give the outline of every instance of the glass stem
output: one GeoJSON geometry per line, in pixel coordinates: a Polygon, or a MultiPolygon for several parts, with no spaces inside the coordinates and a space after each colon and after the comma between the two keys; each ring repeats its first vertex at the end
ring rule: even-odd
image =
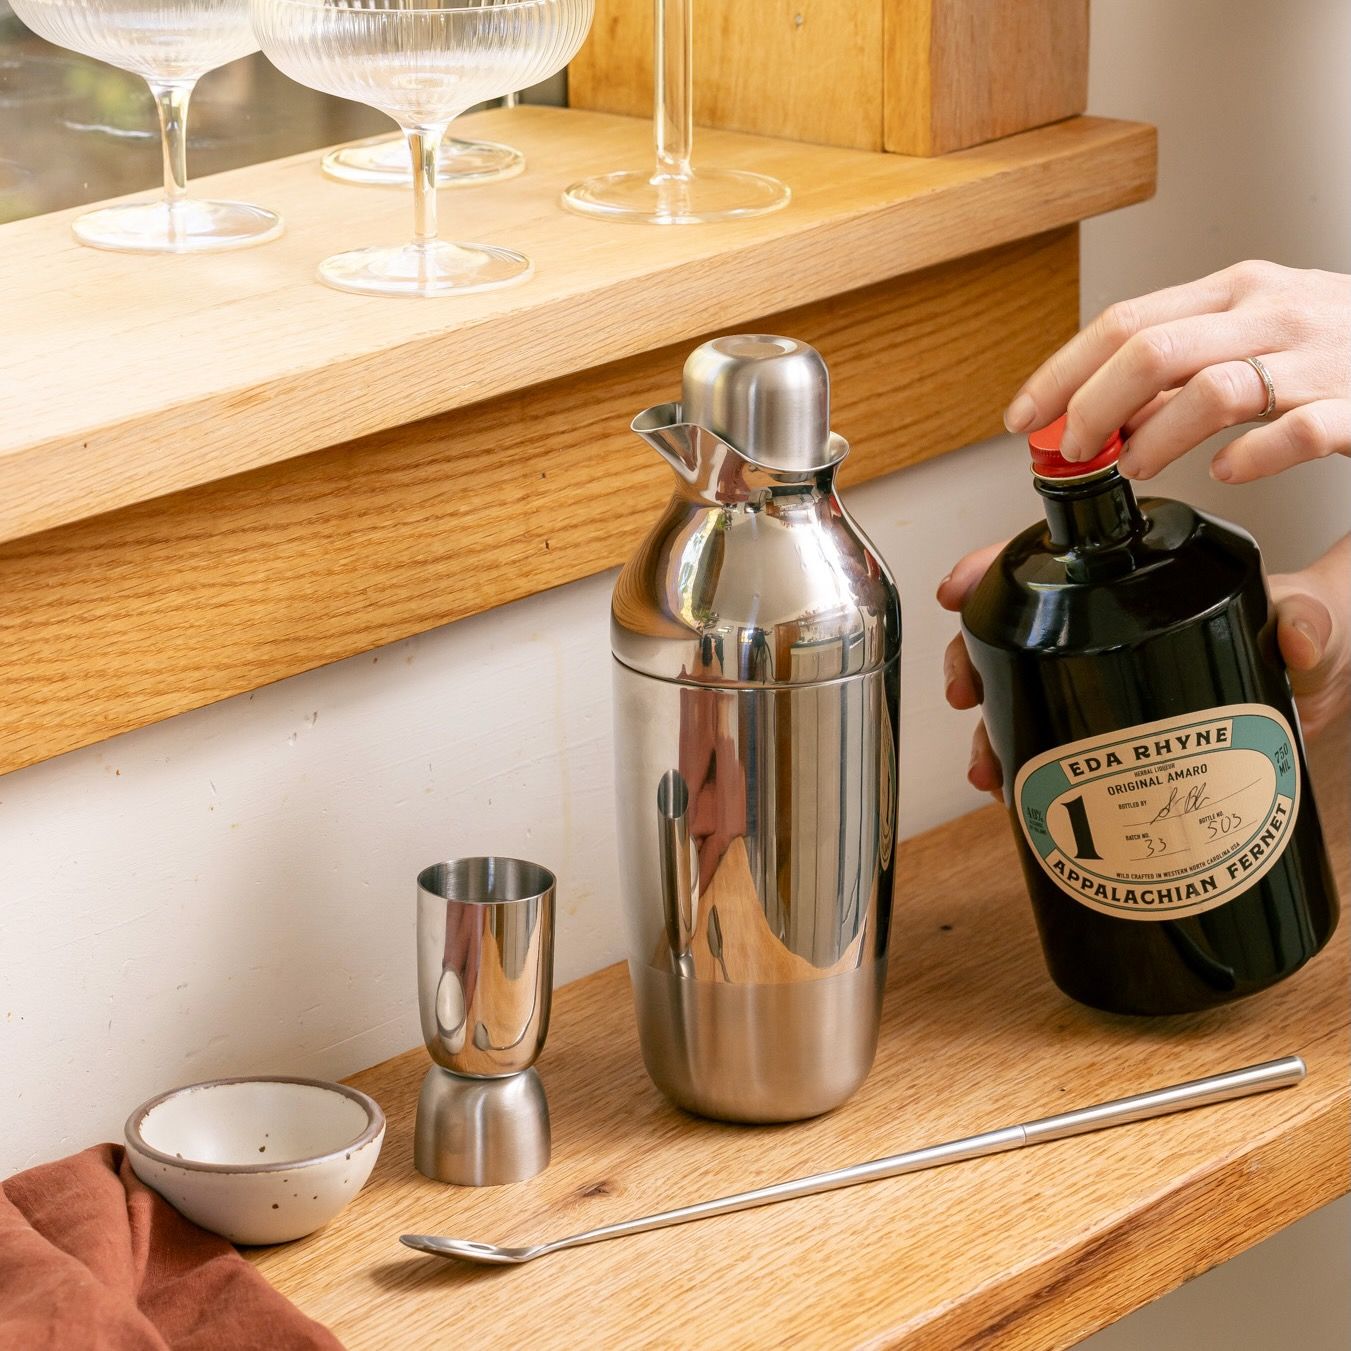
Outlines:
{"type": "Polygon", "coordinates": [[[414,246],[424,247],[435,241],[438,235],[436,183],[437,160],[446,125],[432,127],[404,128],[412,159],[414,196],[414,246]]]}
{"type": "Polygon", "coordinates": [[[150,87],[156,101],[160,121],[163,159],[165,197],[171,209],[186,197],[187,189],[186,151],[187,147],[187,120],[188,108],[195,81],[166,83],[150,81],[150,87]]]}
{"type": "Polygon", "coordinates": [[[691,174],[693,126],[692,95],[693,0],[655,0],[654,88],[655,92],[654,118],[658,177],[688,178],[691,174]]]}

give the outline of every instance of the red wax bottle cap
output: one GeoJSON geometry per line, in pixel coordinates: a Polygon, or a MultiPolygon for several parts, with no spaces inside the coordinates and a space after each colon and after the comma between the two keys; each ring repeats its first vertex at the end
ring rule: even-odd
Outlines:
{"type": "Polygon", "coordinates": [[[1063,415],[1047,426],[1032,432],[1028,436],[1033,472],[1042,478],[1066,478],[1086,476],[1108,467],[1117,462],[1125,441],[1120,430],[1114,432],[1096,456],[1086,461],[1068,461],[1059,452],[1067,417],[1063,415]]]}

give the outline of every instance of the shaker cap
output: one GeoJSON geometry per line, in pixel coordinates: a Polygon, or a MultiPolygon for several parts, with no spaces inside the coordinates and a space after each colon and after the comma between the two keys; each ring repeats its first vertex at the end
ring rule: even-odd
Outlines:
{"type": "Polygon", "coordinates": [[[682,409],[684,422],[706,428],[756,464],[771,471],[808,472],[828,466],[840,459],[840,449],[831,439],[829,374],[821,356],[811,345],[789,338],[761,333],[718,337],[693,350],[683,370],[682,409]]]}
{"type": "Polygon", "coordinates": [[[1049,425],[1031,432],[1028,437],[1033,473],[1041,478],[1054,479],[1079,478],[1094,474],[1116,463],[1124,446],[1124,439],[1120,429],[1113,432],[1096,456],[1087,461],[1068,461],[1061,455],[1060,449],[1067,418],[1063,415],[1049,425]]]}
{"type": "Polygon", "coordinates": [[[716,339],[698,347],[685,364],[683,402],[652,407],[637,417],[632,428],[676,470],[677,484],[664,512],[620,573],[612,598],[611,646],[616,660],[636,673],[697,687],[772,688],[824,683],[882,670],[899,657],[901,638],[900,598],[884,563],[837,499],[832,469],[848,451],[847,441],[829,431],[829,382],[824,363],[812,346],[787,338],[752,333],[716,339]]]}

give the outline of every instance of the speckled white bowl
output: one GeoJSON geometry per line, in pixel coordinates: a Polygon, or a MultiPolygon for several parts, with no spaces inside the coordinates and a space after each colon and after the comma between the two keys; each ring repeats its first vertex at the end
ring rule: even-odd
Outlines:
{"type": "Polygon", "coordinates": [[[131,1114],[124,1128],[128,1154],[135,1174],[191,1220],[239,1244],[260,1245],[284,1242],[309,1234],[333,1219],[364,1185],[378,1157],[385,1131],[385,1118],[378,1104],[364,1093],[337,1083],[281,1077],[221,1079],[183,1087],[152,1098],[131,1114]]]}

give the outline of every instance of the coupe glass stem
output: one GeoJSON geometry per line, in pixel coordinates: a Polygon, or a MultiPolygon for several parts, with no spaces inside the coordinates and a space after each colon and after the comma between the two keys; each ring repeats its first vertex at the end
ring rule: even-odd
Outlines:
{"type": "Polygon", "coordinates": [[[436,183],[436,174],[438,154],[448,123],[430,127],[406,127],[405,132],[412,159],[414,196],[414,244],[423,248],[438,238],[436,183]]]}
{"type": "Polygon", "coordinates": [[[654,119],[658,178],[690,178],[693,132],[692,87],[693,0],[655,0],[655,26],[654,119]]]}
{"type": "Polygon", "coordinates": [[[171,208],[181,202],[187,195],[187,172],[186,163],[188,106],[196,81],[164,83],[148,81],[156,102],[160,121],[164,172],[165,197],[171,208]]]}

